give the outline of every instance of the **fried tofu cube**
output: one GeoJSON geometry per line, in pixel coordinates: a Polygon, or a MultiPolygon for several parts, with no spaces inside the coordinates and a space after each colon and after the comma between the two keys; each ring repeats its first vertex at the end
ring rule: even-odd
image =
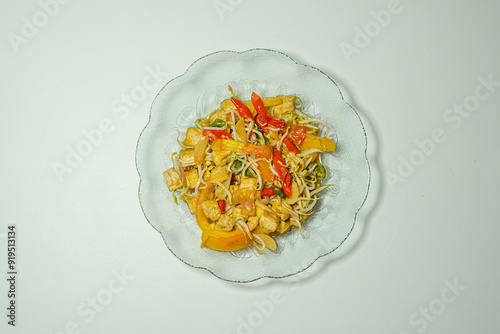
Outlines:
{"type": "Polygon", "coordinates": [[[248,199],[241,203],[242,209],[242,213],[247,215],[248,216],[254,216],[255,214],[255,207],[256,207],[254,199],[248,199]]]}
{"type": "Polygon", "coordinates": [[[225,231],[227,232],[232,231],[235,224],[235,219],[231,216],[227,214],[223,214],[219,217],[221,218],[216,222],[215,227],[216,230],[225,231]]]}
{"type": "Polygon", "coordinates": [[[241,180],[239,197],[244,198],[255,198],[256,192],[256,187],[259,181],[255,178],[243,177],[241,180]]]}
{"type": "Polygon", "coordinates": [[[236,204],[242,203],[248,200],[255,198],[255,190],[247,187],[243,188],[240,187],[234,194],[232,200],[233,203],[236,204]]]}
{"type": "Polygon", "coordinates": [[[221,216],[221,211],[218,204],[216,200],[208,200],[201,203],[201,207],[206,217],[213,221],[217,221],[221,216]]]}
{"type": "Polygon", "coordinates": [[[180,155],[179,160],[181,164],[181,166],[185,168],[186,167],[194,166],[195,165],[194,158],[194,149],[184,149],[180,151],[180,155]]]}
{"type": "Polygon", "coordinates": [[[223,150],[214,150],[212,153],[212,159],[213,161],[217,166],[226,164],[228,159],[227,159],[231,154],[232,153],[231,151],[223,150]]]}
{"type": "Polygon", "coordinates": [[[262,215],[259,220],[259,225],[266,229],[271,231],[271,233],[275,231],[277,227],[279,222],[279,218],[275,215],[267,211],[263,211],[262,215]]]}
{"type": "Polygon", "coordinates": [[[256,204],[255,212],[256,216],[260,218],[262,215],[264,210],[261,206],[257,205],[257,203],[260,203],[262,205],[264,204],[258,200],[256,200],[256,204]]]}
{"type": "Polygon", "coordinates": [[[174,191],[182,186],[182,182],[180,176],[174,168],[169,169],[163,173],[164,177],[165,180],[170,191],[174,191]]]}
{"type": "Polygon", "coordinates": [[[293,112],[295,109],[295,96],[279,96],[283,102],[273,108],[273,112],[274,116],[279,116],[285,113],[289,112],[293,112]]]}
{"type": "MultiPolygon", "coordinates": [[[[222,200],[226,199],[227,195],[227,194],[224,188],[219,186],[218,185],[215,191],[215,197],[217,198],[224,199],[222,200]]],[[[229,179],[224,182],[223,183],[223,184],[226,188],[229,187],[230,181],[230,179],[229,179]]]]}
{"type": "Polygon", "coordinates": [[[189,127],[186,132],[186,137],[184,141],[184,145],[189,146],[195,146],[199,141],[202,137],[202,130],[198,128],[194,127],[189,127]]]}
{"type": "Polygon", "coordinates": [[[231,177],[231,173],[228,170],[226,166],[218,166],[220,167],[216,167],[207,174],[207,178],[206,179],[210,181],[217,181],[223,183],[231,177]]]}
{"type": "Polygon", "coordinates": [[[199,177],[198,170],[195,168],[194,168],[187,172],[185,172],[187,184],[187,186],[190,190],[191,189],[195,188],[199,177]]]}
{"type": "Polygon", "coordinates": [[[232,196],[232,200],[234,204],[234,198],[235,194],[237,194],[238,189],[239,191],[239,186],[237,185],[229,185],[229,188],[228,188],[232,196]]]}
{"type": "Polygon", "coordinates": [[[194,196],[186,200],[188,206],[191,213],[191,214],[195,214],[196,212],[196,206],[197,198],[194,196]]]}
{"type": "Polygon", "coordinates": [[[238,206],[235,206],[232,212],[232,215],[236,222],[238,220],[242,220],[245,222],[249,219],[248,211],[244,209],[241,205],[236,205],[238,206]]]}
{"type": "Polygon", "coordinates": [[[244,177],[241,179],[240,188],[245,188],[247,187],[253,189],[257,186],[258,182],[258,181],[256,178],[244,177]]]}
{"type": "Polygon", "coordinates": [[[247,225],[250,230],[251,231],[255,229],[259,223],[259,217],[255,216],[253,216],[249,218],[247,222],[247,225]]]}

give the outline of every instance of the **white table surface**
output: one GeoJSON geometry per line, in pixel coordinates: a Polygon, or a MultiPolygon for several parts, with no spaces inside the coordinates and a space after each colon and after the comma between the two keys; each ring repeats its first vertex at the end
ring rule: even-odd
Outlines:
{"type": "Polygon", "coordinates": [[[500,192],[499,159],[500,55],[499,1],[415,1],[262,1],[236,0],[200,1],[25,1],[3,1],[0,12],[0,110],[1,208],[0,231],[0,297],[2,333],[395,333],[499,333],[500,272],[496,260],[500,247],[500,228],[497,211],[500,192]],[[137,138],[147,121],[152,99],[165,83],[184,72],[193,61],[216,50],[242,51],[258,47],[282,51],[299,62],[317,67],[337,80],[347,100],[358,110],[367,129],[373,186],[352,234],[341,248],[298,276],[281,280],[266,279],[248,284],[229,283],[179,261],[166,248],[159,234],[148,224],[137,201],[138,178],[134,158],[137,138]],[[16,327],[8,325],[7,227],[14,224],[17,230],[16,327]],[[83,158],[57,175],[53,164],[64,164],[69,151],[77,148],[95,128],[107,130],[83,158]],[[147,81],[146,96],[125,101],[152,71],[157,77],[147,81]],[[119,106],[123,113],[113,112],[119,106]]]}

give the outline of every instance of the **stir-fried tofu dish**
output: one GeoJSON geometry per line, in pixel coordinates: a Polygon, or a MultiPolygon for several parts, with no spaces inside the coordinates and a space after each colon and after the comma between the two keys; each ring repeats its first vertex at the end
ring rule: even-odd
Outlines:
{"type": "Polygon", "coordinates": [[[272,251],[276,250],[276,244],[273,237],[286,233],[296,226],[302,233],[302,224],[313,212],[314,206],[321,197],[319,193],[328,186],[320,184],[325,177],[325,170],[320,159],[322,153],[335,151],[336,145],[332,140],[325,137],[330,129],[322,120],[310,118],[301,112],[301,101],[295,96],[261,97],[253,92],[249,102],[236,97],[229,85],[233,97],[221,102],[220,108],[206,118],[198,119],[193,126],[187,129],[184,141],[178,141],[182,149],[172,155],[173,167],[163,173],[166,183],[176,202],[178,198],[186,202],[192,214],[196,215],[196,221],[202,232],[202,247],[220,251],[234,251],[253,245],[260,254],[267,248],[272,251]],[[325,136],[319,136],[324,126],[325,136]]]}

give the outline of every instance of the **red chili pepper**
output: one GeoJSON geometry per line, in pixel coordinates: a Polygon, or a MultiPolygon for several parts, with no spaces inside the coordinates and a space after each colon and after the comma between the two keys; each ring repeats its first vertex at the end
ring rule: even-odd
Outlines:
{"type": "Polygon", "coordinates": [[[253,92],[251,96],[251,101],[257,112],[260,116],[265,118],[269,117],[268,113],[260,96],[253,92]]]}
{"type": "Polygon", "coordinates": [[[233,139],[233,138],[230,133],[224,130],[203,130],[203,136],[208,136],[210,141],[214,142],[214,139],[233,139]]]}
{"type": "Polygon", "coordinates": [[[257,115],[256,118],[256,122],[261,128],[262,126],[262,128],[267,126],[267,123],[266,118],[259,115],[257,115]]]}
{"type": "Polygon", "coordinates": [[[225,211],[225,201],[223,200],[218,200],[217,202],[222,213],[226,212],[225,211]]]}
{"type": "Polygon", "coordinates": [[[286,167],[284,165],[285,163],[280,152],[278,150],[274,150],[273,155],[273,161],[274,167],[276,170],[281,179],[284,179],[286,173],[288,173],[288,171],[286,167]]]}
{"type": "Polygon", "coordinates": [[[285,128],[285,122],[275,119],[274,119],[270,117],[260,96],[253,92],[251,96],[251,101],[257,112],[259,116],[257,118],[260,116],[264,122],[276,127],[281,128],[285,128]]]}
{"type": "Polygon", "coordinates": [[[289,150],[290,151],[295,153],[299,153],[300,152],[297,148],[292,142],[289,138],[285,137],[284,140],[284,142],[289,150]]]}
{"type": "Polygon", "coordinates": [[[306,134],[307,128],[303,126],[298,126],[291,129],[288,135],[292,140],[294,144],[299,145],[301,145],[303,142],[306,136],[306,134]]]}
{"type": "Polygon", "coordinates": [[[253,133],[253,129],[252,128],[249,132],[248,139],[250,142],[253,133]]]}
{"type": "Polygon", "coordinates": [[[283,191],[287,197],[288,198],[290,197],[291,193],[291,183],[290,174],[287,172],[284,179],[282,186],[283,191]]]}
{"type": "Polygon", "coordinates": [[[268,134],[269,130],[267,128],[267,123],[265,118],[259,115],[257,115],[256,119],[256,123],[260,126],[265,134],[268,134]]]}
{"type": "Polygon", "coordinates": [[[237,109],[241,117],[246,118],[253,118],[252,114],[249,109],[243,102],[239,100],[234,97],[231,97],[231,100],[237,109]]]}
{"type": "Polygon", "coordinates": [[[275,195],[275,192],[270,188],[266,188],[261,191],[261,196],[270,196],[275,195]]]}
{"type": "Polygon", "coordinates": [[[233,174],[231,178],[233,181],[237,182],[238,181],[234,174],[233,174]]]}
{"type": "Polygon", "coordinates": [[[285,128],[285,122],[275,119],[268,117],[266,120],[269,124],[274,126],[278,128],[285,128]]]}

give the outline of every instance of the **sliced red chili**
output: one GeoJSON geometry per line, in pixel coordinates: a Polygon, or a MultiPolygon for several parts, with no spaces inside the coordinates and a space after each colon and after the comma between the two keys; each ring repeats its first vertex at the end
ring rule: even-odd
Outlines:
{"type": "Polygon", "coordinates": [[[270,188],[266,188],[261,191],[261,196],[271,196],[275,195],[275,192],[270,188]]]}
{"type": "Polygon", "coordinates": [[[257,115],[256,119],[256,123],[260,126],[265,134],[268,134],[269,130],[267,128],[267,123],[265,118],[259,115],[257,115]]]}
{"type": "Polygon", "coordinates": [[[212,141],[212,142],[216,139],[233,139],[233,138],[230,133],[224,130],[203,130],[203,136],[208,136],[210,141],[212,141]]]}
{"type": "Polygon", "coordinates": [[[225,211],[225,201],[223,200],[218,200],[217,202],[222,213],[226,212],[225,211]]]}
{"type": "Polygon", "coordinates": [[[241,117],[246,118],[253,118],[252,114],[249,109],[243,102],[239,100],[234,97],[231,97],[231,100],[237,109],[241,117]]]}
{"type": "Polygon", "coordinates": [[[267,126],[266,118],[259,115],[257,115],[256,118],[256,122],[260,127],[264,127],[267,126]]]}
{"type": "Polygon", "coordinates": [[[261,122],[280,128],[285,128],[285,122],[275,119],[270,117],[260,96],[253,92],[251,96],[251,101],[258,114],[257,118],[261,117],[261,122]]]}
{"type": "Polygon", "coordinates": [[[280,152],[278,150],[274,150],[273,155],[273,161],[274,167],[276,170],[281,179],[284,179],[285,175],[288,171],[286,167],[285,166],[284,167],[285,163],[280,152]]]}
{"type": "Polygon", "coordinates": [[[266,119],[267,123],[278,128],[285,128],[285,122],[275,119],[269,117],[267,118],[266,119]]]}
{"type": "Polygon", "coordinates": [[[251,96],[251,101],[257,112],[261,117],[265,117],[263,118],[269,117],[267,110],[260,96],[253,92],[251,96]]]}
{"type": "Polygon", "coordinates": [[[297,148],[292,142],[289,138],[285,137],[283,142],[284,142],[287,147],[291,152],[297,153],[301,152],[297,148]]]}
{"type": "Polygon", "coordinates": [[[282,186],[283,192],[285,193],[286,197],[290,197],[291,193],[291,178],[289,173],[287,172],[284,179],[282,186]]]}

